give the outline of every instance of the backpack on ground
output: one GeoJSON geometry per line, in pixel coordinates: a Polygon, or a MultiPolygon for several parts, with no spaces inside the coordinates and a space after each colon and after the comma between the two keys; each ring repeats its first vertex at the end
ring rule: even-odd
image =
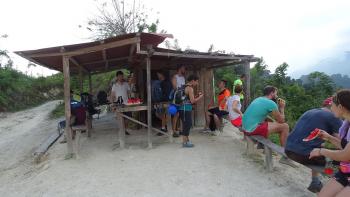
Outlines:
{"type": "Polygon", "coordinates": [[[186,98],[185,89],[188,86],[184,85],[183,86],[176,89],[174,93],[173,100],[173,104],[179,106],[183,104],[186,98]]]}
{"type": "Polygon", "coordinates": [[[161,81],[159,80],[154,80],[153,82],[152,80],[151,89],[151,96],[152,102],[161,102],[163,97],[163,94],[161,86],[161,81]]]}
{"type": "Polygon", "coordinates": [[[108,104],[107,95],[108,94],[104,91],[99,91],[97,95],[97,99],[98,105],[103,105],[108,104]]]}
{"type": "Polygon", "coordinates": [[[72,121],[72,125],[84,125],[86,120],[86,111],[85,107],[81,106],[81,107],[74,108],[71,112],[74,117],[74,120],[72,121]]]}

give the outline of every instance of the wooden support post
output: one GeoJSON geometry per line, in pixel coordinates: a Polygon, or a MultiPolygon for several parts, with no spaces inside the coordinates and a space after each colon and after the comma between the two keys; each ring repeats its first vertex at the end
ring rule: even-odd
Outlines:
{"type": "Polygon", "coordinates": [[[247,109],[248,106],[250,102],[251,97],[250,90],[250,78],[251,80],[250,71],[250,62],[246,62],[245,64],[244,62],[244,72],[246,76],[246,81],[242,83],[244,83],[244,106],[243,104],[244,110],[247,109]]]}
{"type": "Polygon", "coordinates": [[[146,61],[147,77],[147,104],[148,110],[147,108],[147,113],[148,135],[148,148],[152,148],[152,134],[151,130],[152,126],[152,116],[151,109],[152,111],[151,94],[151,61],[150,57],[147,57],[146,61]]]}
{"type": "Polygon", "coordinates": [[[269,148],[269,147],[265,145],[264,147],[265,157],[265,165],[266,169],[268,172],[272,172],[273,168],[272,152],[271,148],[269,148]]]}
{"type": "Polygon", "coordinates": [[[205,121],[205,113],[206,113],[208,109],[208,105],[213,101],[214,97],[214,80],[213,69],[206,69],[202,72],[204,72],[204,87],[203,91],[204,95],[204,106],[201,112],[203,114],[204,118],[203,120],[205,121]]]}
{"type": "Polygon", "coordinates": [[[120,148],[123,148],[121,149],[125,148],[125,123],[124,119],[121,115],[117,113],[117,116],[116,116],[118,124],[119,124],[119,136],[120,148]]]}
{"type": "Polygon", "coordinates": [[[65,113],[65,117],[66,121],[65,134],[67,141],[67,154],[66,158],[71,158],[73,155],[72,133],[71,126],[70,128],[71,123],[70,120],[71,116],[70,97],[70,81],[69,62],[69,57],[65,56],[63,56],[63,65],[64,85],[64,93],[65,113]]]}
{"type": "Polygon", "coordinates": [[[92,80],[90,72],[88,76],[89,82],[89,94],[93,95],[92,86],[92,80]]]}
{"type": "Polygon", "coordinates": [[[83,72],[81,67],[79,67],[79,88],[80,94],[83,93],[83,72]]]}
{"type": "MultiPolygon", "coordinates": [[[[205,99],[201,99],[196,103],[195,112],[195,125],[198,126],[204,126],[205,124],[205,113],[202,113],[206,111],[207,105],[204,104],[206,103],[205,99]]],[[[206,89],[208,85],[207,85],[209,80],[206,77],[206,73],[207,69],[205,67],[201,67],[198,73],[196,73],[199,77],[199,85],[198,90],[202,92],[206,97],[207,92],[206,89]]]]}

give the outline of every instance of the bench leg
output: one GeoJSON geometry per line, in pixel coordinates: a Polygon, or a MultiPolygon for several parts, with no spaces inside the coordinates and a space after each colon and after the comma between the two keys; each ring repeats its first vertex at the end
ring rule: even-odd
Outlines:
{"type": "Polygon", "coordinates": [[[266,169],[268,172],[272,172],[273,168],[272,152],[271,148],[270,148],[266,146],[264,146],[265,156],[265,165],[266,169]]]}
{"type": "Polygon", "coordinates": [[[76,130],[75,133],[74,144],[73,142],[74,150],[75,157],[77,160],[78,156],[80,147],[80,140],[81,132],[80,130],[76,130]]]}
{"type": "Polygon", "coordinates": [[[249,137],[245,135],[245,139],[246,139],[247,144],[246,148],[247,146],[246,152],[249,156],[250,155],[254,153],[254,144],[253,140],[249,137]]]}

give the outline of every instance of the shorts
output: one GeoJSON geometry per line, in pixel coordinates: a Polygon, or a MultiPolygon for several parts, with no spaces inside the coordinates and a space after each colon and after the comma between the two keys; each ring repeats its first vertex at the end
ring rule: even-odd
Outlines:
{"type": "Polygon", "coordinates": [[[334,176],[334,179],[343,186],[345,187],[350,186],[350,174],[348,173],[344,173],[339,170],[334,176]]]}
{"type": "Polygon", "coordinates": [[[244,132],[247,136],[258,135],[262,136],[266,138],[268,138],[268,122],[266,121],[261,123],[257,126],[257,128],[252,132],[248,132],[244,131],[244,132]]]}
{"type": "Polygon", "coordinates": [[[302,155],[294,152],[293,151],[285,150],[285,152],[288,157],[289,158],[301,164],[306,165],[307,165],[325,166],[326,162],[325,157],[317,157],[310,159],[309,160],[309,156],[302,155]]]}
{"type": "Polygon", "coordinates": [[[228,114],[228,112],[223,110],[220,110],[219,107],[214,107],[216,108],[209,109],[208,112],[212,113],[210,114],[215,114],[216,115],[220,118],[221,118],[226,115],[228,114]]]}
{"type": "Polygon", "coordinates": [[[232,125],[236,127],[238,127],[242,126],[242,117],[240,116],[235,119],[232,119],[231,122],[232,125]]]}

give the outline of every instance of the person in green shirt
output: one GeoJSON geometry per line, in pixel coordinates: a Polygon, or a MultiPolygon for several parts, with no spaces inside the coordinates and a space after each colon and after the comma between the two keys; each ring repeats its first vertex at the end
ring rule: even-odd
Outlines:
{"type": "MultiPolygon", "coordinates": [[[[233,90],[234,90],[236,86],[240,86],[243,87],[243,81],[245,81],[246,77],[246,75],[244,74],[242,74],[239,79],[235,80],[233,86],[233,90]]],[[[240,95],[240,100],[243,101],[244,99],[244,95],[243,90],[240,95]]]]}

